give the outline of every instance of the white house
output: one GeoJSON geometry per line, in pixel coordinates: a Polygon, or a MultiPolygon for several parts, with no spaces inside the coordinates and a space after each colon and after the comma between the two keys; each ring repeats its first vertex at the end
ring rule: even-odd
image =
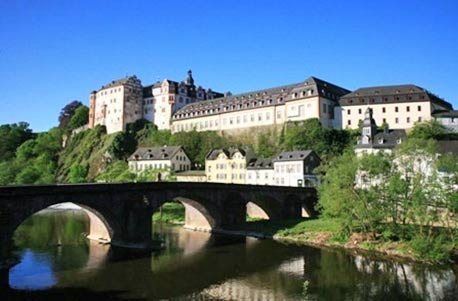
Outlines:
{"type": "Polygon", "coordinates": [[[129,171],[136,173],[140,173],[148,169],[157,169],[170,170],[175,172],[191,170],[191,162],[184,149],[180,146],[165,146],[163,147],[142,147],[137,149],[128,159],[129,171]]]}
{"type": "Polygon", "coordinates": [[[273,159],[274,173],[274,185],[283,186],[313,186],[317,184],[318,180],[317,176],[313,174],[313,170],[320,164],[320,159],[314,151],[310,150],[304,151],[286,151],[281,153],[273,159]]]}
{"type": "Polygon", "coordinates": [[[253,185],[275,185],[274,176],[274,169],[273,164],[271,159],[252,159],[248,164],[246,174],[246,184],[253,185]]]}
{"type": "Polygon", "coordinates": [[[456,111],[437,111],[439,112],[433,114],[435,120],[437,121],[445,127],[448,131],[458,133],[458,110],[454,110],[456,111]]]}

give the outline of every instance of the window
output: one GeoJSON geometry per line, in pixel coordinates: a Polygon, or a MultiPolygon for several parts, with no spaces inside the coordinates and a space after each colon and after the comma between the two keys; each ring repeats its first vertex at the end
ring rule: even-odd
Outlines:
{"type": "Polygon", "coordinates": [[[395,123],[398,124],[399,123],[399,119],[396,117],[395,119],[395,123]]]}
{"type": "MultiPolygon", "coordinates": [[[[304,105],[299,105],[299,116],[304,116],[305,114],[305,110],[304,105]]],[[[326,110],[323,111],[326,112],[326,110]]]]}
{"type": "Polygon", "coordinates": [[[422,121],[422,117],[418,117],[418,122],[421,122],[422,121]]]}
{"type": "Polygon", "coordinates": [[[358,109],[358,113],[361,114],[362,114],[362,109],[358,109]]]}
{"type": "Polygon", "coordinates": [[[348,116],[349,115],[351,114],[351,110],[349,108],[347,111],[348,116]]]}
{"type": "Polygon", "coordinates": [[[417,108],[419,113],[421,110],[421,106],[419,105],[417,108]]]}
{"type": "Polygon", "coordinates": [[[348,120],[347,123],[349,125],[351,125],[351,120],[348,120]]]}
{"type": "Polygon", "coordinates": [[[410,106],[407,106],[406,109],[407,112],[410,112],[410,106]]]}
{"type": "Polygon", "coordinates": [[[410,117],[407,117],[406,119],[407,123],[410,123],[410,117]]]}
{"type": "Polygon", "coordinates": [[[399,112],[399,108],[397,107],[395,107],[395,111],[396,113],[399,112]]]}
{"type": "Polygon", "coordinates": [[[277,119],[281,119],[282,117],[282,112],[281,111],[277,111],[277,119]]]}
{"type": "Polygon", "coordinates": [[[384,106],[382,109],[383,114],[384,113],[386,113],[386,108],[384,106]]]}
{"type": "Polygon", "coordinates": [[[323,104],[323,113],[327,113],[327,105],[325,104],[323,104]]]}

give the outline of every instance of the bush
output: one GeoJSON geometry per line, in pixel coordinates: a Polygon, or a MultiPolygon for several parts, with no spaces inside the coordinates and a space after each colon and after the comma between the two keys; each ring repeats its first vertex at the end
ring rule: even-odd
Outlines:
{"type": "Polygon", "coordinates": [[[416,235],[409,243],[409,244],[416,256],[420,258],[424,258],[436,262],[442,262],[447,261],[450,257],[451,253],[448,246],[447,241],[444,236],[440,235],[429,239],[421,235],[416,235]]]}

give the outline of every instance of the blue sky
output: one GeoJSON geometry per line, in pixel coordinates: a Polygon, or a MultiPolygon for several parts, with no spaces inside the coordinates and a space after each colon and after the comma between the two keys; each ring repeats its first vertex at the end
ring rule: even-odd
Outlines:
{"type": "Polygon", "coordinates": [[[412,83],[429,89],[458,107],[458,17],[458,1],[273,1],[224,0],[212,1],[119,1],[97,0],[60,1],[54,0],[31,1],[21,0],[6,0],[0,3],[0,124],[27,121],[35,131],[42,131],[56,125],[60,109],[75,98],[87,105],[89,93],[112,80],[129,75],[137,75],[145,85],[161,79],[185,80],[187,69],[192,68],[196,84],[219,91],[236,93],[298,82],[312,75],[352,90],[365,86],[412,83]]]}

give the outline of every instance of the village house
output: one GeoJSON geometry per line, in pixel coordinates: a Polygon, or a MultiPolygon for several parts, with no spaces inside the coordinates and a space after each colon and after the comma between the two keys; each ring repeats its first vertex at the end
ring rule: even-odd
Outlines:
{"type": "Polygon", "coordinates": [[[146,170],[164,170],[176,172],[191,170],[191,162],[184,149],[180,146],[164,146],[162,147],[142,147],[137,149],[128,159],[129,170],[134,173],[140,173],[146,170]]]}
{"type": "Polygon", "coordinates": [[[274,169],[273,164],[271,159],[253,159],[248,163],[246,177],[246,184],[255,185],[275,185],[274,176],[274,169]]]}
{"type": "Polygon", "coordinates": [[[304,151],[285,151],[281,153],[273,159],[275,185],[280,186],[297,186],[306,187],[315,186],[319,183],[319,179],[313,172],[316,167],[320,165],[320,159],[314,151],[310,150],[306,150],[304,151]]]}
{"type": "Polygon", "coordinates": [[[210,151],[206,157],[205,164],[205,169],[207,180],[207,182],[229,183],[238,184],[245,184],[246,180],[246,169],[248,162],[254,157],[250,150],[241,148],[230,148],[228,149],[215,149],[210,151]]]}
{"type": "Polygon", "coordinates": [[[437,112],[433,114],[434,119],[441,124],[450,132],[454,133],[458,133],[458,111],[456,110],[454,111],[437,111],[437,112]]]}

